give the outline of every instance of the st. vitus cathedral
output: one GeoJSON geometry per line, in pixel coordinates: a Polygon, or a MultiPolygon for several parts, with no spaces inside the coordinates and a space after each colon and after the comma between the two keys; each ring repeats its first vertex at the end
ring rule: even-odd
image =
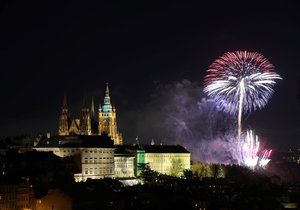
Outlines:
{"type": "Polygon", "coordinates": [[[105,93],[104,102],[102,106],[100,104],[99,109],[98,116],[96,116],[93,98],[92,99],[90,110],[86,104],[85,99],[83,101],[80,118],[78,119],[70,119],[70,115],[67,104],[67,99],[65,94],[64,98],[63,103],[61,110],[61,114],[59,120],[59,126],[58,135],[62,136],[75,135],[98,135],[107,134],[113,140],[115,145],[122,145],[122,137],[121,133],[119,133],[117,129],[116,110],[111,104],[109,93],[109,88],[107,83],[106,85],[106,89],[105,93]]]}

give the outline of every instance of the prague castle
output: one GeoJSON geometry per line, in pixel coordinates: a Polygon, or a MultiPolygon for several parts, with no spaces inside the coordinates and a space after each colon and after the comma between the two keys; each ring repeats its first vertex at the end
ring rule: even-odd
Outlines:
{"type": "Polygon", "coordinates": [[[111,104],[108,85],[106,87],[104,101],[103,105],[99,109],[98,116],[96,116],[93,98],[92,100],[90,110],[87,106],[85,100],[83,100],[80,118],[71,120],[67,104],[67,99],[65,95],[59,119],[59,124],[58,135],[50,136],[50,134],[40,139],[34,149],[41,152],[51,152],[60,157],[73,157],[79,169],[74,175],[75,181],[85,181],[88,179],[97,179],[106,177],[117,178],[123,180],[135,180],[139,175],[139,164],[148,163],[151,169],[163,174],[174,175],[179,175],[184,169],[190,169],[190,153],[183,147],[179,145],[155,145],[151,143],[151,145],[123,145],[122,136],[117,129],[116,109],[111,104]]]}
{"type": "Polygon", "coordinates": [[[117,126],[116,109],[111,104],[108,84],[106,84],[106,88],[103,106],[99,105],[98,119],[96,116],[94,105],[94,101],[92,97],[91,108],[89,109],[84,98],[82,105],[80,119],[75,119],[71,120],[70,115],[67,104],[67,99],[65,94],[64,98],[63,103],[61,110],[61,114],[59,119],[59,123],[58,136],[66,136],[74,134],[77,135],[101,135],[105,133],[112,139],[115,145],[121,145],[123,141],[122,140],[122,135],[118,131],[117,126]]]}

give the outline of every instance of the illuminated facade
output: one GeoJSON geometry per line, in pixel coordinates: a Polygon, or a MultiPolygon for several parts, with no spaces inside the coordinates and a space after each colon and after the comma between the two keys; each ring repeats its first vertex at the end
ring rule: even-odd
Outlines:
{"type": "Polygon", "coordinates": [[[75,179],[75,181],[85,181],[89,178],[94,179],[98,179],[106,177],[114,178],[114,148],[89,148],[84,150],[81,153],[81,164],[82,172],[74,175],[75,179]]]}
{"type": "Polygon", "coordinates": [[[74,174],[75,181],[85,181],[89,178],[94,179],[98,179],[106,177],[114,177],[114,149],[113,143],[109,137],[105,136],[79,136],[56,136],[48,138],[42,139],[35,148],[36,151],[51,152],[60,157],[75,156],[79,157],[78,165],[80,169],[80,172],[74,174]]]}
{"type": "Polygon", "coordinates": [[[187,169],[190,170],[190,153],[183,147],[179,145],[134,145],[136,146],[125,145],[117,146],[117,147],[135,154],[135,164],[134,168],[135,172],[135,176],[138,176],[140,173],[138,165],[144,163],[149,163],[150,168],[153,170],[163,174],[179,176],[182,175],[182,172],[187,169]]]}
{"type": "Polygon", "coordinates": [[[86,105],[85,100],[85,98],[84,97],[83,104],[81,111],[81,117],[79,125],[80,125],[80,131],[79,129],[80,135],[92,135],[91,120],[90,112],[86,105]]]}
{"type": "Polygon", "coordinates": [[[92,100],[90,110],[88,107],[84,98],[82,106],[81,111],[80,119],[73,119],[71,122],[69,111],[67,105],[67,99],[65,94],[64,98],[63,103],[59,120],[59,125],[58,134],[59,136],[78,135],[99,135],[106,134],[111,137],[114,142],[114,144],[119,145],[123,143],[122,136],[119,132],[117,128],[117,121],[116,108],[111,105],[108,85],[107,83],[105,94],[103,106],[99,105],[99,114],[97,118],[96,116],[93,97],[92,100]]]}
{"type": "Polygon", "coordinates": [[[175,176],[181,175],[183,171],[187,169],[189,170],[190,168],[190,154],[184,147],[177,145],[164,145],[166,146],[158,145],[146,145],[143,147],[145,151],[144,157],[144,161],[145,163],[149,163],[150,168],[153,170],[163,174],[172,175],[177,175],[175,176]]]}
{"type": "Polygon", "coordinates": [[[114,144],[118,145],[122,144],[122,135],[118,132],[117,127],[116,115],[116,111],[115,107],[112,106],[110,100],[108,84],[107,83],[105,94],[104,103],[99,109],[99,135],[103,134],[104,133],[108,134],[108,136],[110,136],[114,142],[114,144]]]}
{"type": "Polygon", "coordinates": [[[75,181],[86,181],[88,178],[93,179],[98,179],[108,177],[122,179],[131,179],[137,177],[140,173],[138,165],[142,163],[149,163],[150,168],[160,173],[169,175],[180,176],[185,169],[190,169],[190,153],[183,147],[179,145],[115,145],[108,135],[102,134],[104,135],[84,135],[62,136],[48,136],[40,140],[38,144],[36,145],[35,150],[39,151],[50,152],[60,157],[72,156],[74,160],[80,168],[79,171],[74,174],[75,181]]]}
{"type": "Polygon", "coordinates": [[[186,153],[146,153],[145,156],[145,161],[147,164],[148,162],[151,169],[160,173],[170,175],[181,175],[184,169],[190,169],[190,154],[186,153]]]}
{"type": "Polygon", "coordinates": [[[117,148],[115,152],[114,161],[114,169],[115,173],[114,177],[117,178],[131,178],[135,177],[134,168],[135,170],[135,157],[134,153],[129,152],[125,150],[119,149],[117,148]]]}

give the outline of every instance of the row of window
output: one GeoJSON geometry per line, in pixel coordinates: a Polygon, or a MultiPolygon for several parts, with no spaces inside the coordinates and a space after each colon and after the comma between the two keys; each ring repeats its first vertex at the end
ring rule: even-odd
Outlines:
{"type": "Polygon", "coordinates": [[[100,151],[96,150],[88,150],[90,151],[86,150],[85,149],[85,153],[106,153],[111,154],[115,153],[112,151],[98,150],[100,151]]]}
{"type": "Polygon", "coordinates": [[[110,116],[110,114],[106,114],[102,113],[102,116],[108,116],[106,117],[110,116]]]}
{"type": "Polygon", "coordinates": [[[73,153],[76,151],[74,150],[63,150],[63,153],[71,153],[69,152],[73,153]]]}
{"type": "MultiPolygon", "coordinates": [[[[151,160],[152,161],[148,160],[150,162],[165,163],[172,163],[172,160],[174,159],[165,158],[155,158],[151,159],[151,160]]],[[[180,160],[182,164],[187,163],[185,162],[189,162],[189,160],[183,159],[179,158],[181,159],[175,159],[176,160],[180,160]]]]}
{"type": "Polygon", "coordinates": [[[123,164],[115,163],[115,167],[131,167],[134,165],[131,163],[123,164]]]}
{"type": "Polygon", "coordinates": [[[115,162],[107,160],[103,161],[105,160],[101,161],[95,161],[89,160],[91,161],[85,160],[84,163],[86,164],[90,163],[93,164],[91,163],[95,164],[99,164],[103,163],[108,164],[112,164],[115,162]]]}
{"type": "Polygon", "coordinates": [[[99,170],[96,168],[93,169],[93,168],[88,169],[90,170],[86,169],[85,170],[84,174],[96,174],[94,175],[103,174],[112,174],[113,172],[113,170],[111,169],[99,169],[99,170]]]}
{"type": "Polygon", "coordinates": [[[126,160],[123,159],[121,160],[117,158],[115,158],[115,162],[133,162],[133,159],[124,159],[126,160]]]}
{"type": "Polygon", "coordinates": [[[99,157],[99,159],[98,161],[98,157],[93,157],[95,158],[91,157],[89,158],[87,157],[84,158],[84,163],[113,163],[114,161],[113,162],[114,158],[112,157],[99,157]]]}
{"type": "MultiPolygon", "coordinates": [[[[112,154],[115,152],[111,151],[107,151],[103,150],[105,151],[101,150],[100,151],[94,150],[88,150],[90,151],[86,150],[83,152],[88,153],[105,153],[112,154]]],[[[76,150],[63,150],[63,153],[72,153],[76,152],[76,150]]],[[[60,151],[55,151],[58,152],[60,151]]]]}
{"type": "MultiPolygon", "coordinates": [[[[93,160],[91,159],[97,160],[98,158],[98,157],[88,157],[90,158],[86,157],[83,159],[87,160],[88,159],[93,160]]],[[[102,159],[115,159],[112,157],[100,157],[99,156],[99,160],[102,159]]]]}

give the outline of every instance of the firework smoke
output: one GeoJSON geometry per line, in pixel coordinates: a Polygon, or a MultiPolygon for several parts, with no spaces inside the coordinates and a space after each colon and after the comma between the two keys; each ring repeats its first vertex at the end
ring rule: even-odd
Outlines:
{"type": "MultiPolygon", "coordinates": [[[[241,154],[237,151],[242,149],[237,146],[237,142],[235,117],[224,112],[222,108],[216,104],[214,100],[206,98],[203,93],[203,89],[199,86],[197,82],[192,82],[188,80],[184,80],[180,82],[174,82],[170,84],[166,84],[156,83],[155,95],[151,95],[149,102],[139,110],[134,109],[132,113],[128,113],[129,116],[134,116],[137,118],[131,120],[137,122],[135,128],[138,132],[139,139],[142,144],[149,144],[152,138],[156,144],[162,143],[171,145],[179,144],[187,148],[191,153],[193,159],[205,163],[230,164],[234,164],[243,163],[241,154]]],[[[259,161],[262,164],[267,161],[259,161]]],[[[264,153],[258,152],[259,156],[264,153]]],[[[133,139],[137,136],[132,136],[133,139]]]]}
{"type": "MultiPolygon", "coordinates": [[[[150,100],[141,109],[126,113],[131,117],[133,122],[137,122],[135,127],[136,133],[139,137],[141,144],[149,144],[152,138],[156,144],[171,144],[169,145],[179,144],[187,148],[191,152],[193,159],[207,163],[221,163],[228,164],[237,163],[235,158],[233,157],[234,153],[232,138],[235,127],[235,122],[234,118],[226,113],[222,112],[212,99],[206,99],[203,90],[198,84],[198,82],[192,82],[188,80],[184,80],[168,84],[156,83],[156,88],[153,95],[149,97],[150,100]]],[[[135,139],[136,135],[130,138],[135,139]]]]}

